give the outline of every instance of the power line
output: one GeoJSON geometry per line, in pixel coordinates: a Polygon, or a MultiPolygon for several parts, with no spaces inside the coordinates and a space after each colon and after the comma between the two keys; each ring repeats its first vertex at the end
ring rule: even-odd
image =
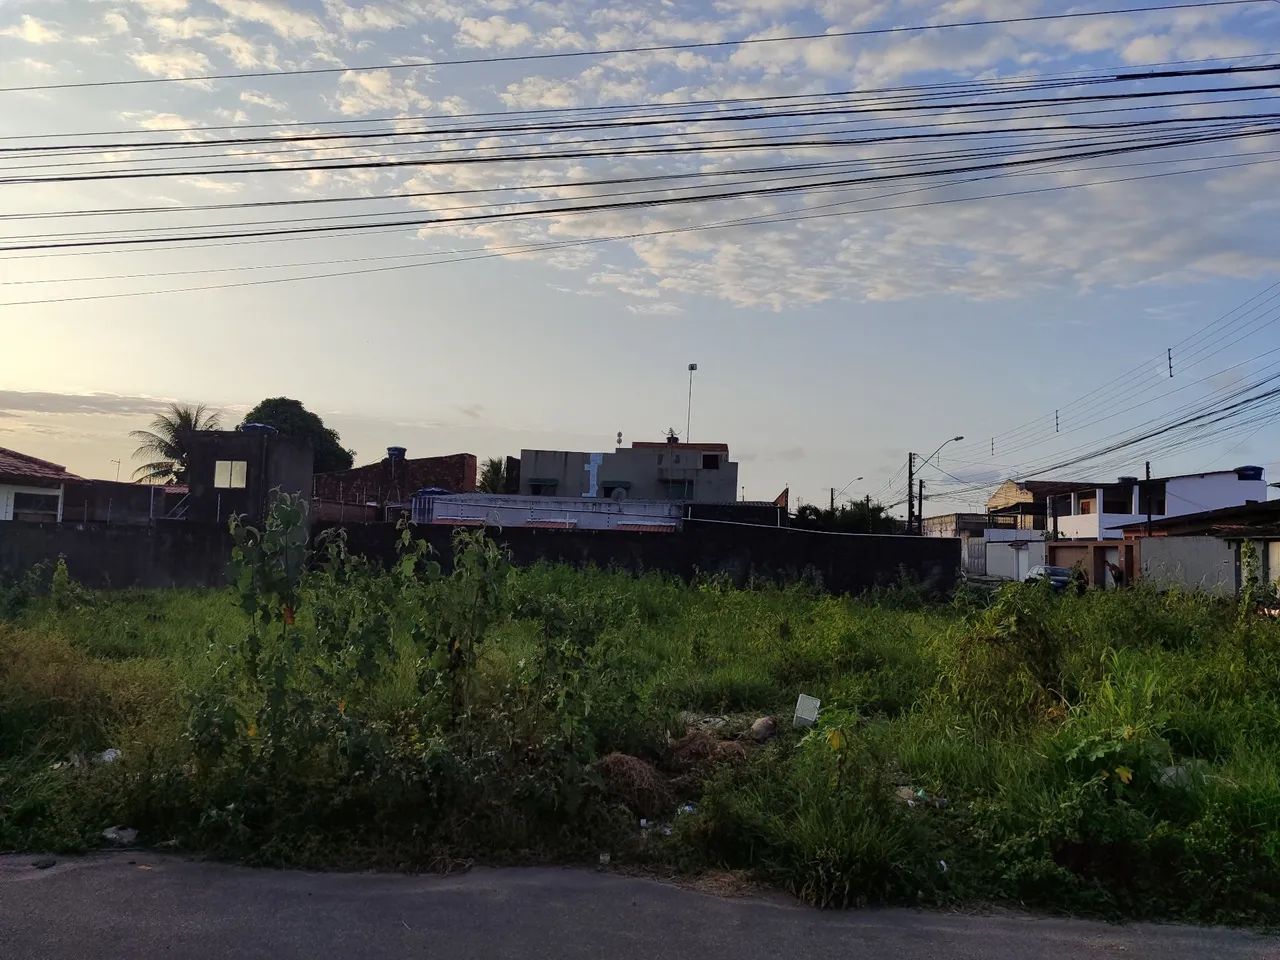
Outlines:
{"type": "Polygon", "coordinates": [[[284,70],[195,75],[184,77],[156,77],[0,87],[0,93],[175,83],[323,75],[386,70],[396,70],[520,62],[531,62],[682,50],[717,49],[742,46],[927,32],[947,29],[994,26],[1205,8],[1224,8],[1268,3],[1272,0],[1194,0],[1194,2],[1033,15],[1029,16],[875,28],[784,36],[612,48],[532,54],[519,54],[485,57],[284,70]]]}

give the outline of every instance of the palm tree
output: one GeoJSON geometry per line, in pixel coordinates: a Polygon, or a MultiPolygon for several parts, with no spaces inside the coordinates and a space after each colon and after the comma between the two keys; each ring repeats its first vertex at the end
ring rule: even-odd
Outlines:
{"type": "Polygon", "coordinates": [[[481,492],[496,494],[502,494],[505,490],[506,480],[505,461],[500,458],[487,458],[483,464],[477,485],[477,489],[481,492]]]}
{"type": "Polygon", "coordinates": [[[146,483],[184,483],[186,479],[189,437],[195,432],[220,429],[220,413],[209,411],[204,404],[185,406],[174,403],[169,405],[168,411],[154,417],[149,430],[134,430],[129,435],[141,443],[132,456],[136,458],[152,458],[134,471],[134,481],[146,483]]]}

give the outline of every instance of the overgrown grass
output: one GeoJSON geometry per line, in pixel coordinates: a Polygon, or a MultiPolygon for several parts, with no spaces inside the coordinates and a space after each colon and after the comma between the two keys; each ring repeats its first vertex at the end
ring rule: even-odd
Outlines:
{"type": "Polygon", "coordinates": [[[990,603],[971,596],[931,606],[909,590],[860,600],[826,597],[802,588],[744,590],[557,567],[508,570],[499,553],[471,542],[461,569],[447,578],[409,547],[393,571],[374,571],[332,544],[319,571],[302,577],[289,557],[290,542],[247,538],[236,590],[88,594],[46,573],[9,593],[0,623],[0,848],[83,850],[114,822],[138,827],[142,840],[274,864],[423,866],[455,858],[592,860],[607,850],[615,860],[751,870],[815,904],[1005,902],[1116,917],[1272,924],[1280,913],[1280,625],[1241,616],[1231,603],[1142,589],[1061,597],[1031,586],[1008,585],[990,603]],[[781,717],[779,737],[768,744],[677,741],[702,717],[723,741],[767,713],[781,717]],[[822,698],[823,718],[812,732],[790,730],[789,714],[799,691],[822,698]],[[657,796],[673,835],[638,827],[657,796]],[[95,761],[110,746],[122,751],[118,762],[95,761]],[[641,765],[599,759],[619,751],[641,765]]]}

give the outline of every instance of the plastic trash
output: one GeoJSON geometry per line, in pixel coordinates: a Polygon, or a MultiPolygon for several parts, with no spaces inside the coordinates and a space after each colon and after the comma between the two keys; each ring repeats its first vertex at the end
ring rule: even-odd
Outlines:
{"type": "Polygon", "coordinates": [[[798,696],[793,721],[793,727],[809,727],[815,724],[819,716],[821,701],[803,693],[798,696]]]}
{"type": "Polygon", "coordinates": [[[137,829],[120,826],[112,826],[103,831],[102,837],[109,842],[120,845],[129,845],[135,843],[137,836],[137,829]]]}
{"type": "Polygon", "coordinates": [[[121,751],[117,748],[109,748],[96,756],[96,761],[100,763],[107,764],[113,763],[119,760],[122,755],[121,751]]]}

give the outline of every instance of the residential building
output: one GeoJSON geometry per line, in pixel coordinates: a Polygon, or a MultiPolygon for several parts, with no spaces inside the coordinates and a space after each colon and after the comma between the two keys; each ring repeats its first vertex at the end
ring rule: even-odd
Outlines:
{"type": "Polygon", "coordinates": [[[0,448],[0,521],[58,522],[62,519],[65,484],[82,479],[68,472],[64,466],[5,448],[0,448]]]}
{"type": "Polygon", "coordinates": [[[722,443],[687,443],[671,440],[667,442],[634,442],[629,448],[619,447],[612,452],[581,452],[522,449],[519,470],[521,495],[624,500],[657,500],[708,503],[727,503],[737,500],[738,464],[730,459],[727,445],[722,443]]]}
{"type": "Polygon", "coordinates": [[[990,526],[1010,527],[1027,530],[1044,530],[1048,528],[1048,501],[1050,497],[1069,493],[1094,485],[1084,482],[1045,480],[1016,480],[1010,479],[1003,482],[986,502],[990,526]]]}
{"type": "Polygon", "coordinates": [[[1140,480],[1135,477],[1122,477],[1113,483],[1081,485],[1070,492],[1052,496],[1049,501],[1049,531],[1060,538],[1082,540],[1121,539],[1124,535],[1124,527],[1150,518],[1155,520],[1230,507],[1259,503],[1267,501],[1267,486],[1262,467],[1244,466],[1237,469],[1140,480]]]}
{"type": "Polygon", "coordinates": [[[477,459],[470,453],[409,459],[403,446],[387,447],[387,456],[378,462],[346,470],[317,474],[314,479],[313,519],[344,521],[382,520],[388,509],[406,509],[417,490],[432,489],[453,493],[467,493],[476,491],[477,459]]]}
{"type": "Polygon", "coordinates": [[[189,438],[187,473],[189,494],[168,516],[193,521],[223,523],[233,514],[244,516],[251,523],[259,522],[266,516],[277,492],[298,495],[309,501],[312,497],[314,453],[308,441],[283,434],[270,427],[244,424],[240,429],[229,431],[198,431],[189,438]]]}

